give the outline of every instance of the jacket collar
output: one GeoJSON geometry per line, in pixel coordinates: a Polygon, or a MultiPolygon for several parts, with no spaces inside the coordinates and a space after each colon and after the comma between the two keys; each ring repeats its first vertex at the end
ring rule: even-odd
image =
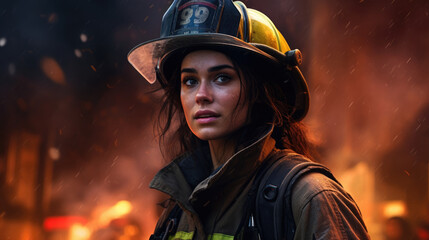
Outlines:
{"type": "Polygon", "coordinates": [[[236,152],[222,167],[213,173],[209,150],[206,145],[191,154],[186,154],[176,159],[158,172],[150,184],[150,187],[156,189],[169,195],[183,206],[192,212],[195,212],[193,206],[211,197],[220,190],[224,192],[228,192],[228,188],[234,188],[250,180],[260,165],[274,149],[275,144],[275,140],[270,137],[273,130],[273,126],[269,125],[264,127],[262,132],[246,147],[236,152]]]}

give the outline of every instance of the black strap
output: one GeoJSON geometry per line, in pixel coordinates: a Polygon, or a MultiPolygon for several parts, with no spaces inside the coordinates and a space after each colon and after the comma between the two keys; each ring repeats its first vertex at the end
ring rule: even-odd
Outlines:
{"type": "Polygon", "coordinates": [[[278,161],[283,155],[274,154],[263,162],[259,168],[254,178],[253,177],[253,182],[251,187],[248,192],[247,200],[244,207],[245,211],[236,233],[234,239],[247,239],[251,240],[256,239],[260,239],[260,235],[259,232],[258,227],[255,223],[255,226],[250,226],[249,222],[251,221],[251,218],[255,219],[255,201],[258,191],[258,187],[261,180],[263,176],[265,176],[267,171],[272,168],[272,165],[278,161]]]}
{"type": "Polygon", "coordinates": [[[283,203],[282,197],[284,189],[282,189],[282,183],[290,171],[297,165],[307,160],[304,158],[294,158],[286,157],[293,153],[287,152],[280,152],[274,163],[270,164],[269,168],[261,171],[265,172],[255,184],[257,184],[258,188],[255,200],[255,216],[257,225],[263,239],[283,239],[282,232],[285,232],[282,228],[284,221],[283,216],[288,212],[283,212],[284,208],[277,211],[281,211],[276,215],[276,206],[278,202],[283,203]],[[282,217],[278,217],[279,214],[282,217]]]}
{"type": "Polygon", "coordinates": [[[288,151],[280,151],[265,164],[259,170],[252,187],[257,185],[257,190],[255,195],[250,197],[254,204],[251,210],[254,214],[257,227],[263,240],[274,240],[293,239],[296,228],[292,210],[291,197],[292,188],[299,178],[311,172],[319,172],[336,181],[332,174],[327,168],[320,164],[313,162],[301,155],[288,151]]]}

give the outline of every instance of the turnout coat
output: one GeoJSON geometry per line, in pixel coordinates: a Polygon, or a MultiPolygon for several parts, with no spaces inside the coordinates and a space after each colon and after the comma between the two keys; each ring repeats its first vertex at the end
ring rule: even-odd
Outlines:
{"type": "MultiPolygon", "coordinates": [[[[243,217],[247,213],[246,204],[248,197],[248,192],[251,187],[256,173],[262,162],[278,154],[281,150],[275,148],[275,141],[271,136],[272,126],[264,129],[244,148],[235,153],[226,163],[217,169],[213,170],[208,147],[202,147],[192,153],[188,153],[176,159],[157,173],[149,186],[171,196],[163,213],[158,222],[157,229],[170,223],[168,235],[165,239],[227,240],[238,239],[242,230],[243,217]],[[177,221],[171,221],[168,217],[170,212],[177,204],[183,212],[177,221]]],[[[292,191],[292,202],[293,216],[296,224],[295,239],[370,239],[358,207],[349,194],[338,183],[319,173],[310,173],[301,178],[295,185],[292,191]]],[[[286,154],[297,154],[287,150],[286,154]]],[[[264,226],[263,221],[260,226],[273,228],[271,226],[264,226]]]]}

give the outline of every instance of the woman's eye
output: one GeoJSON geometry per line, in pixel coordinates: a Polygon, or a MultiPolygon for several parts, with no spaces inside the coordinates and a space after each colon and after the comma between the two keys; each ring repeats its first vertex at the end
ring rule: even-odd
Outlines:
{"type": "Polygon", "coordinates": [[[230,81],[228,80],[232,80],[230,79],[232,78],[227,75],[220,75],[216,77],[215,81],[219,83],[224,83],[230,81]]]}
{"type": "Polygon", "coordinates": [[[192,86],[196,84],[197,84],[197,80],[192,78],[186,78],[184,79],[183,79],[182,83],[187,86],[192,86]]]}

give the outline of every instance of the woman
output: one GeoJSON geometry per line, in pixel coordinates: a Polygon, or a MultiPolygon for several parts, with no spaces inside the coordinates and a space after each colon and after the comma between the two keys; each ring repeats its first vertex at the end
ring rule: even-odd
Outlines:
{"type": "Polygon", "coordinates": [[[277,160],[307,159],[309,155],[308,145],[300,120],[306,115],[309,104],[307,85],[297,66],[300,62],[299,51],[291,51],[283,37],[265,15],[253,9],[248,9],[240,2],[211,0],[207,1],[175,0],[163,18],[161,38],[141,44],[130,52],[129,61],[151,83],[158,80],[166,94],[161,112],[167,121],[161,127],[161,134],[165,148],[176,150],[177,157],[157,174],[151,183],[151,187],[168,194],[172,198],[165,205],[166,209],[160,219],[152,239],[283,239],[287,236],[291,239],[364,239],[369,238],[357,205],[336,181],[318,172],[309,173],[295,181],[291,195],[291,211],[283,210],[294,217],[290,220],[283,220],[287,224],[295,224],[291,233],[268,237],[274,226],[266,224],[263,214],[264,210],[255,211],[254,189],[259,187],[259,176],[265,176],[266,165],[277,160]],[[170,119],[177,118],[177,124],[170,119]]]}

